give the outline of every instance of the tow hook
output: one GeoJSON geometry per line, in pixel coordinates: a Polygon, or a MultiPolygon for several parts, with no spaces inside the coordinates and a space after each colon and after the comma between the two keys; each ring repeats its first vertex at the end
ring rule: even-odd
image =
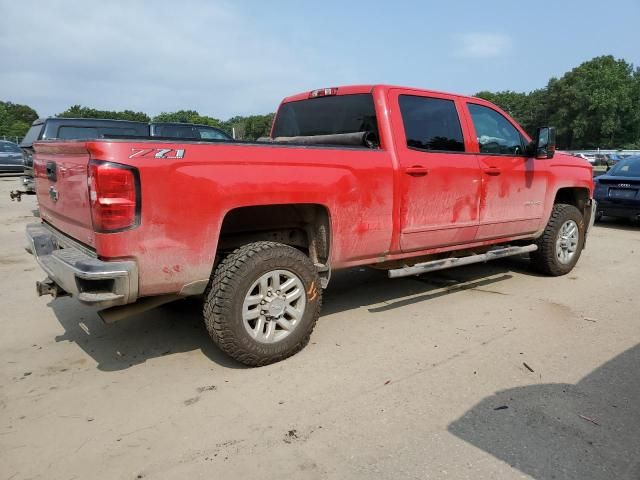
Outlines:
{"type": "Polygon", "coordinates": [[[46,278],[45,280],[36,282],[36,289],[39,296],[50,295],[54,298],[65,296],[69,296],[70,294],[64,290],[50,278],[46,278]]]}
{"type": "Polygon", "coordinates": [[[11,201],[15,201],[16,199],[19,203],[21,200],[22,195],[35,195],[35,192],[29,191],[12,190],[9,194],[10,196],[11,201]]]}

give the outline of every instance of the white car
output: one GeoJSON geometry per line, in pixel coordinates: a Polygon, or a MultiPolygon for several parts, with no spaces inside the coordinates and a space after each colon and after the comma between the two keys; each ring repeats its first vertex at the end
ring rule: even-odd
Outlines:
{"type": "Polygon", "coordinates": [[[595,165],[596,161],[595,155],[593,154],[575,153],[577,154],[572,154],[575,156],[583,159],[589,162],[590,164],[595,165]]]}

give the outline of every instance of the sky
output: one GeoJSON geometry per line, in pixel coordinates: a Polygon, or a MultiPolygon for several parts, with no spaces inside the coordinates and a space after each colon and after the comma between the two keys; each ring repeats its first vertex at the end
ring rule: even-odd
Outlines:
{"type": "Polygon", "coordinates": [[[195,0],[166,1],[82,0],[0,0],[0,100],[30,105],[42,116],[55,115],[75,104],[108,110],[136,110],[150,114],[185,109],[222,119],[237,115],[261,114],[274,111],[282,98],[301,91],[348,84],[387,83],[467,94],[485,90],[528,91],[545,86],[550,77],[560,75],[597,55],[612,54],[640,67],[640,0],[577,0],[525,2],[509,1],[355,1],[217,1],[195,0]]]}

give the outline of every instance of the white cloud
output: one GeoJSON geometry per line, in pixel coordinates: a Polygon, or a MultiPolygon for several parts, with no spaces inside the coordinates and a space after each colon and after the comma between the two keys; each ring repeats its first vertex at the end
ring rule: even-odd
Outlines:
{"type": "Polygon", "coordinates": [[[475,59],[482,59],[500,57],[511,53],[513,46],[511,38],[505,34],[497,33],[481,33],[477,32],[473,33],[458,34],[454,39],[456,44],[455,54],[460,57],[475,59]]]}
{"type": "Polygon", "coordinates": [[[29,104],[43,116],[59,113],[75,103],[101,109],[128,109],[144,111],[150,114],[181,109],[194,109],[203,114],[224,118],[237,114],[274,112],[281,97],[315,87],[317,81],[336,69],[327,58],[318,59],[314,49],[288,43],[260,31],[257,19],[241,12],[231,3],[200,0],[139,2],[116,0],[93,2],[86,0],[54,0],[45,2],[0,0],[0,55],[4,65],[0,72],[0,99],[29,104]]]}

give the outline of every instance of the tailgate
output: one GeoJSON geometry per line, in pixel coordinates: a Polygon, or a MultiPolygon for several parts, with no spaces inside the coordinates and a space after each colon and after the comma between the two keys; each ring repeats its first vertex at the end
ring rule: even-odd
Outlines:
{"type": "Polygon", "coordinates": [[[95,241],[91,215],[87,179],[87,172],[90,156],[84,141],[68,141],[66,142],[56,142],[36,143],[33,163],[36,182],[36,190],[41,218],[59,230],[82,243],[93,246],[95,241]]]}

